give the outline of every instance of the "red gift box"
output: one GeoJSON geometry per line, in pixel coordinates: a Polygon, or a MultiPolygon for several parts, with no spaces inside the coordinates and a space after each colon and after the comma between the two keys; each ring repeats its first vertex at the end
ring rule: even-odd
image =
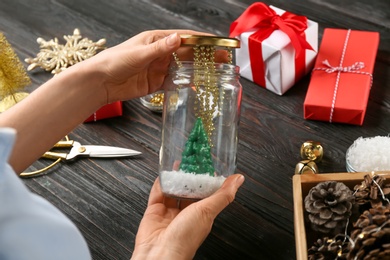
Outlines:
{"type": "Polygon", "coordinates": [[[377,51],[379,43],[379,33],[375,32],[337,29],[330,29],[328,28],[324,30],[323,37],[306,96],[304,103],[304,118],[314,120],[362,125],[363,123],[370,91],[373,79],[372,75],[377,51]]]}
{"type": "Polygon", "coordinates": [[[113,117],[122,116],[122,103],[121,101],[117,101],[106,105],[102,107],[84,121],[85,122],[90,122],[99,120],[113,117]]]}
{"type": "Polygon", "coordinates": [[[241,48],[235,49],[236,57],[236,63],[240,68],[240,73],[242,77],[246,78],[271,91],[279,95],[282,95],[313,68],[318,42],[318,24],[308,19],[304,16],[300,16],[260,2],[256,2],[247,8],[238,19],[231,24],[230,31],[230,37],[235,37],[239,39],[241,43],[241,48]]]}

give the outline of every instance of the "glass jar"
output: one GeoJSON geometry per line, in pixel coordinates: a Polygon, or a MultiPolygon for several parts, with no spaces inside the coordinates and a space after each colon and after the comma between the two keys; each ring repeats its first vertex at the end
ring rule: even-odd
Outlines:
{"type": "Polygon", "coordinates": [[[238,141],[238,130],[242,89],[239,79],[239,68],[233,64],[213,63],[209,66],[198,66],[193,62],[183,62],[171,66],[169,75],[164,82],[164,99],[162,137],[162,143],[160,151],[159,172],[161,187],[165,196],[183,199],[200,199],[210,196],[220,187],[228,176],[234,174],[236,169],[236,157],[238,141]]]}

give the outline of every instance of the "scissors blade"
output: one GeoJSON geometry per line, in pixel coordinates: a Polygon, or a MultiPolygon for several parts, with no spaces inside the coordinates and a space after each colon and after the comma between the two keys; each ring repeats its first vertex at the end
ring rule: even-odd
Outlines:
{"type": "Polygon", "coordinates": [[[89,145],[75,145],[71,150],[66,159],[67,160],[73,159],[74,157],[79,156],[98,157],[103,158],[126,157],[137,155],[141,154],[141,152],[134,150],[125,148],[109,146],[89,145]]]}

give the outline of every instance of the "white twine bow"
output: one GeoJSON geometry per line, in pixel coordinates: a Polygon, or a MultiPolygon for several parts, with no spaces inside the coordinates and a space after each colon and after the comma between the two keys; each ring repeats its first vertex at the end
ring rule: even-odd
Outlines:
{"type": "Polygon", "coordinates": [[[352,66],[342,67],[348,42],[351,30],[349,29],[346,36],[341,57],[339,66],[338,67],[334,67],[330,64],[328,60],[324,60],[322,63],[328,68],[314,68],[313,71],[316,70],[321,70],[326,72],[327,73],[337,73],[337,76],[332,101],[331,109],[330,113],[329,122],[332,123],[333,116],[338,89],[340,77],[341,72],[342,73],[354,73],[359,74],[366,75],[370,76],[370,89],[371,87],[373,82],[373,78],[372,74],[368,72],[361,71],[359,71],[365,67],[365,66],[364,62],[355,62],[352,66]]]}
{"type": "Polygon", "coordinates": [[[325,68],[318,68],[326,71],[324,72],[330,73],[337,72],[335,71],[344,72],[348,72],[359,71],[359,70],[364,68],[365,67],[364,62],[357,62],[350,66],[346,67],[335,67],[331,66],[328,60],[325,60],[321,63],[328,67],[327,69],[325,68]]]}

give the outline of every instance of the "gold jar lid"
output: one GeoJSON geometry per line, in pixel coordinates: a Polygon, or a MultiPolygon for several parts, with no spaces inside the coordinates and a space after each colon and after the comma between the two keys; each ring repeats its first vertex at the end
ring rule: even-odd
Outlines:
{"type": "Polygon", "coordinates": [[[204,45],[213,46],[226,47],[235,48],[239,48],[240,46],[240,42],[239,40],[235,38],[221,37],[216,36],[196,35],[192,35],[182,34],[184,35],[180,35],[181,39],[181,46],[206,46],[204,45]]]}

